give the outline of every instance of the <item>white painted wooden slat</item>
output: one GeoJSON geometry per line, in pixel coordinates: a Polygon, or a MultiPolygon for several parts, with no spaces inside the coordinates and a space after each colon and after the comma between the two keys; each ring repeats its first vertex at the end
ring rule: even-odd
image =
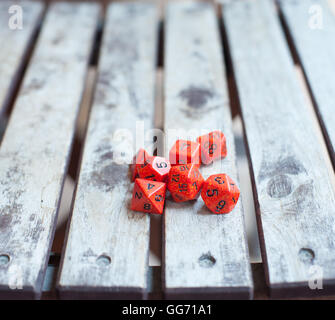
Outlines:
{"type": "Polygon", "coordinates": [[[335,165],[335,58],[335,14],[330,10],[329,1],[323,0],[314,0],[298,1],[286,0],[280,2],[283,14],[299,56],[318,109],[322,126],[329,144],[330,154],[335,165]]]}
{"type": "Polygon", "coordinates": [[[102,45],[97,86],[90,119],[72,217],[60,275],[57,283],[62,298],[84,297],[118,298],[122,297],[139,298],[146,296],[149,246],[149,234],[150,220],[148,215],[130,210],[130,201],[134,184],[130,182],[129,165],[118,162],[118,156],[135,152],[136,125],[143,121],[145,129],[151,127],[154,115],[154,88],[158,25],[156,6],[148,3],[117,2],[110,5],[107,12],[102,45]],[[118,130],[127,130],[132,136],[117,136],[118,130]]]}
{"type": "Polygon", "coordinates": [[[237,0],[228,2],[223,6],[223,17],[237,85],[248,144],[254,183],[256,204],[263,258],[268,282],[273,296],[280,296],[324,294],[334,290],[335,274],[335,214],[335,202],[333,186],[333,173],[327,170],[327,159],[317,138],[321,131],[315,124],[315,116],[308,107],[298,83],[291,55],[273,2],[266,0],[248,1],[237,0]],[[323,290],[311,290],[308,285],[322,275],[323,290]]]}
{"type": "MultiPolygon", "coordinates": [[[[235,149],[228,93],[217,21],[213,6],[208,3],[184,1],[169,4],[166,12],[165,77],[165,132],[168,136],[166,155],[176,139],[170,130],[176,129],[195,130],[192,132],[181,134],[180,138],[190,137],[194,139],[199,135],[218,129],[224,132],[227,138],[228,156],[221,161],[216,161],[213,165],[201,167],[201,172],[205,179],[212,174],[225,172],[238,182],[235,159],[235,149]]],[[[250,271],[250,266],[245,233],[243,209],[241,199],[230,215],[213,215],[204,205],[200,197],[196,202],[176,203],[167,200],[164,219],[163,274],[165,295],[169,298],[201,297],[208,298],[251,298],[253,286],[250,271]]]]}
{"type": "Polygon", "coordinates": [[[74,4],[58,3],[50,6],[32,59],[21,88],[0,149],[0,290],[1,296],[24,298],[39,298],[53,235],[58,206],[67,165],[76,121],[84,85],[86,71],[99,15],[99,6],[95,4],[74,4]]]}
{"type": "Polygon", "coordinates": [[[44,6],[42,3],[38,2],[26,1],[22,2],[18,1],[0,1],[0,41],[1,45],[0,56],[0,112],[1,115],[6,109],[12,97],[13,91],[15,88],[19,79],[20,74],[24,66],[26,56],[32,44],[33,37],[40,22],[44,6]],[[22,26],[18,19],[22,16],[22,26]]]}

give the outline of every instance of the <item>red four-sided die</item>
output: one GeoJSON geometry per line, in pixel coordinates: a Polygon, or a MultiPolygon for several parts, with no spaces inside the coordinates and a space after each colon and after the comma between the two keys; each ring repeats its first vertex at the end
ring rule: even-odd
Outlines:
{"type": "Polygon", "coordinates": [[[167,187],[171,194],[173,198],[176,202],[180,202],[187,201],[195,199],[199,196],[202,185],[204,180],[199,170],[197,165],[191,164],[187,164],[185,165],[181,165],[173,166],[170,170],[167,183],[168,183],[167,187]]]}
{"type": "Polygon", "coordinates": [[[136,178],[133,193],[131,205],[131,210],[149,213],[156,214],[161,214],[163,213],[165,198],[166,188],[166,184],[162,182],[155,181],[136,178]]]}
{"type": "Polygon", "coordinates": [[[226,214],[232,211],[236,205],[239,198],[240,192],[236,184],[228,175],[224,174],[216,174],[212,175],[204,182],[202,191],[201,196],[206,205],[213,213],[218,214],[226,214]]]}
{"type": "Polygon", "coordinates": [[[143,164],[139,166],[137,170],[138,174],[141,179],[146,179],[156,181],[165,181],[167,177],[171,167],[170,163],[167,159],[160,157],[149,157],[149,159],[143,164]]]}
{"type": "Polygon", "coordinates": [[[171,149],[169,153],[169,159],[172,166],[180,164],[187,164],[191,163],[194,164],[200,164],[200,145],[198,142],[194,142],[186,140],[177,140],[171,149]]]}
{"type": "Polygon", "coordinates": [[[226,157],[227,155],[227,151],[226,140],[225,136],[221,131],[217,130],[205,135],[198,137],[196,141],[200,144],[201,156],[201,162],[204,164],[210,164],[214,160],[226,157]]]}

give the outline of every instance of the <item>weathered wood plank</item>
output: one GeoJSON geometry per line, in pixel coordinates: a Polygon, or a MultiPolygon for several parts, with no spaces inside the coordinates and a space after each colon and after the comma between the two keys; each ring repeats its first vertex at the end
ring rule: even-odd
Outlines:
{"type": "MultiPolygon", "coordinates": [[[[209,166],[201,166],[201,172],[205,178],[214,173],[225,172],[238,182],[235,160],[235,150],[227,86],[220,43],[217,20],[212,5],[208,3],[192,2],[182,2],[169,4],[166,12],[165,81],[165,131],[168,140],[166,154],[176,140],[170,130],[176,129],[195,130],[179,136],[186,139],[188,135],[193,138],[219,128],[225,133],[227,139],[228,157],[209,166]]],[[[167,202],[164,219],[163,270],[165,297],[172,298],[199,297],[210,298],[252,298],[252,286],[250,267],[245,235],[243,209],[241,200],[230,215],[213,215],[206,208],[201,198],[197,201],[186,203],[167,202]]]]}
{"type": "Polygon", "coordinates": [[[274,297],[279,296],[325,294],[334,290],[335,270],[335,237],[334,233],[335,221],[335,202],[332,182],[333,174],[327,170],[327,158],[317,140],[320,129],[315,124],[315,116],[308,108],[298,83],[292,59],[273,2],[268,0],[248,1],[237,0],[226,3],[223,7],[223,16],[239,95],[251,162],[263,260],[265,264],[268,284],[274,297]],[[323,272],[323,290],[310,290],[308,280],[313,280],[319,270],[323,272]]]}
{"type": "Polygon", "coordinates": [[[318,0],[294,1],[280,1],[282,11],[290,33],[292,37],[304,70],[309,85],[316,103],[317,108],[326,139],[328,143],[330,152],[334,164],[335,166],[335,114],[334,110],[335,106],[335,45],[334,41],[335,35],[335,14],[331,11],[328,0],[318,0]]]}
{"type": "Polygon", "coordinates": [[[128,164],[118,163],[117,154],[135,152],[135,125],[143,120],[145,129],[151,127],[154,115],[154,87],[158,26],[156,7],[150,3],[112,3],[108,8],[104,32],[97,87],[90,119],[78,186],[58,286],[62,298],[85,297],[118,298],[124,297],[133,298],[146,297],[149,244],[149,234],[150,220],[148,215],[131,211],[130,206],[133,185],[130,181],[128,164]],[[125,130],[132,135],[117,138],[116,133],[120,130],[125,130]]]}
{"type": "Polygon", "coordinates": [[[5,134],[0,151],[0,267],[0,296],[23,298],[39,298],[54,231],[60,197],[67,166],[77,116],[83,90],[86,71],[99,14],[99,6],[94,4],[74,4],[58,3],[50,7],[33,56],[25,77],[5,134]],[[22,289],[11,290],[12,285],[22,285],[22,289]]]}
{"type": "Polygon", "coordinates": [[[26,2],[10,1],[2,1],[0,4],[0,41],[1,45],[0,56],[0,116],[6,110],[12,98],[13,94],[26,61],[26,57],[32,44],[33,37],[40,22],[44,6],[42,3],[38,2],[24,1],[26,2]],[[24,18],[22,28],[16,19],[20,13],[18,8],[18,4],[22,10],[22,18],[24,18]],[[17,27],[21,29],[12,29],[17,27]]]}

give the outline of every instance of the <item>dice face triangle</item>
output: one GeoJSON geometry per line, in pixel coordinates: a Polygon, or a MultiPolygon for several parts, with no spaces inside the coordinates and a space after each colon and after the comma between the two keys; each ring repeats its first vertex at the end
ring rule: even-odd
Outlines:
{"type": "Polygon", "coordinates": [[[136,182],[137,178],[135,181],[133,192],[133,195],[131,205],[131,209],[135,211],[141,211],[145,209],[144,207],[146,202],[147,202],[147,199],[144,194],[142,190],[136,182]]]}
{"type": "Polygon", "coordinates": [[[149,199],[152,195],[156,194],[157,191],[163,188],[165,188],[165,183],[155,181],[144,179],[136,179],[136,183],[140,188],[147,196],[149,199]]]}
{"type": "Polygon", "coordinates": [[[153,208],[155,208],[156,212],[152,212],[158,214],[162,214],[164,209],[165,198],[166,190],[166,185],[164,182],[164,185],[158,189],[157,189],[155,193],[152,193],[149,198],[151,201],[153,208]]]}
{"type": "Polygon", "coordinates": [[[166,184],[161,182],[154,181],[143,179],[136,179],[135,181],[131,206],[131,210],[150,213],[157,214],[161,214],[163,213],[165,198],[166,188],[166,184]]]}

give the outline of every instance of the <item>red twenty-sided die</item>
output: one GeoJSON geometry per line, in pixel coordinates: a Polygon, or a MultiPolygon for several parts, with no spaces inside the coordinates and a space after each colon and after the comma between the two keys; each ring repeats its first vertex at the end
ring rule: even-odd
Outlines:
{"type": "Polygon", "coordinates": [[[170,171],[167,182],[167,187],[171,194],[173,199],[177,202],[182,202],[192,200],[198,198],[204,180],[199,170],[197,165],[191,164],[181,165],[173,166],[170,171]]]}

